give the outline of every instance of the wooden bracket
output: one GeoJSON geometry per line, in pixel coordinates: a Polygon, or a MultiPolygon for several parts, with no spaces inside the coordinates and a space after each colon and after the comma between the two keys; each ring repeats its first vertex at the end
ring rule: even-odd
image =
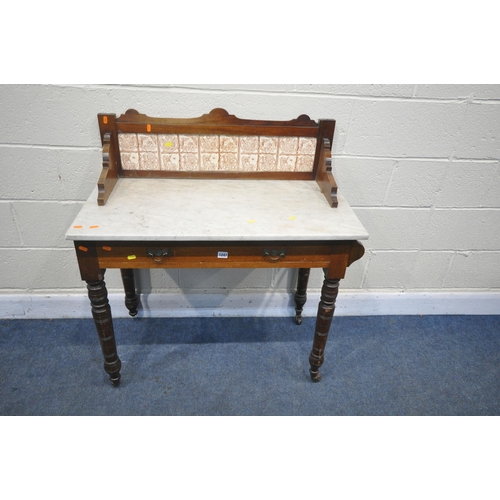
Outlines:
{"type": "Polygon", "coordinates": [[[352,244],[349,255],[347,266],[349,266],[354,262],[362,258],[365,252],[364,246],[360,243],[357,241],[353,241],[352,244]]]}
{"type": "Polygon", "coordinates": [[[112,190],[118,179],[118,175],[116,161],[116,156],[112,140],[112,137],[110,133],[105,133],[103,139],[103,144],[102,157],[103,167],[98,182],[98,205],[103,207],[110,195],[112,190]]]}
{"type": "Polygon", "coordinates": [[[316,180],[321,190],[331,207],[338,207],[337,191],[338,189],[332,170],[331,147],[330,142],[327,138],[322,138],[320,146],[319,163],[316,180]]]}
{"type": "Polygon", "coordinates": [[[103,206],[109,197],[118,179],[121,166],[118,145],[118,141],[115,128],[115,122],[116,116],[113,114],[99,114],[98,119],[102,144],[102,161],[103,167],[98,182],[98,196],[97,201],[99,206],[103,206]]]}

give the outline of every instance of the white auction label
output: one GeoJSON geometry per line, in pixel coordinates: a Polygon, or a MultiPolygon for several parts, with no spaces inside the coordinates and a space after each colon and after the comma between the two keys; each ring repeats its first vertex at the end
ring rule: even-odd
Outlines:
{"type": "Polygon", "coordinates": [[[220,251],[218,253],[218,258],[226,258],[227,260],[228,256],[228,252],[224,252],[220,251]]]}

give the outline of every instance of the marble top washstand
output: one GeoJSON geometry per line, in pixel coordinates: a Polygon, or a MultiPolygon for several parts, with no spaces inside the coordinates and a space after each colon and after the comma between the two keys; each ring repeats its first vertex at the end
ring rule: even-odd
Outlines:
{"type": "Polygon", "coordinates": [[[368,234],[344,198],[339,194],[337,208],[329,206],[316,182],[292,180],[253,180],[149,179],[120,178],[105,206],[97,206],[97,186],[66,233],[66,239],[96,241],[105,239],[112,241],[130,241],[138,239],[149,241],[239,241],[280,240],[284,241],[357,240],[368,240],[368,234]]]}

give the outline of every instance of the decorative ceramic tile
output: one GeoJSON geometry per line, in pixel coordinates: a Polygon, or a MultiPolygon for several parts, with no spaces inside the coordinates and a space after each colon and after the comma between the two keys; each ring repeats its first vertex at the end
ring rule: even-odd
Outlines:
{"type": "Polygon", "coordinates": [[[241,136],[240,139],[240,149],[241,153],[258,153],[259,149],[259,136],[241,136]]]}
{"type": "Polygon", "coordinates": [[[296,169],[294,170],[304,172],[308,172],[313,170],[314,158],[314,156],[308,155],[299,155],[297,158],[296,169]]]}
{"type": "Polygon", "coordinates": [[[190,153],[180,153],[180,170],[195,171],[199,169],[199,161],[198,154],[190,153]]]}
{"type": "Polygon", "coordinates": [[[173,154],[161,154],[161,169],[164,170],[168,170],[170,171],[175,170],[175,171],[179,170],[180,166],[179,158],[179,154],[175,153],[173,154]]]}
{"type": "Polygon", "coordinates": [[[138,142],[136,134],[128,133],[123,134],[119,134],[118,137],[120,151],[133,152],[138,152],[138,142]]]}
{"type": "Polygon", "coordinates": [[[299,139],[299,143],[298,154],[307,155],[313,155],[315,154],[316,146],[316,139],[314,138],[310,138],[300,137],[299,139]]]}
{"type": "Polygon", "coordinates": [[[200,155],[201,159],[200,170],[209,171],[215,171],[219,169],[219,153],[201,153],[200,155]]]}
{"type": "Polygon", "coordinates": [[[290,172],[295,170],[297,158],[295,155],[280,155],[278,158],[278,166],[277,168],[279,171],[290,172]]]}
{"type": "Polygon", "coordinates": [[[238,170],[238,155],[234,153],[221,153],[219,159],[219,170],[229,170],[234,171],[238,170]]]}
{"type": "Polygon", "coordinates": [[[151,134],[137,134],[137,136],[139,147],[139,152],[157,152],[158,148],[157,135],[151,134]]]}
{"type": "Polygon", "coordinates": [[[223,153],[237,153],[238,151],[238,137],[236,136],[220,136],[220,152],[223,153]]]}
{"type": "Polygon", "coordinates": [[[279,155],[296,155],[298,147],[298,137],[279,137],[279,155]]]}
{"type": "Polygon", "coordinates": [[[259,153],[262,154],[272,154],[277,152],[278,146],[278,137],[265,137],[261,136],[259,142],[259,153]]]}
{"type": "Polygon", "coordinates": [[[160,170],[159,158],[157,152],[140,152],[139,155],[139,168],[142,170],[160,170]]]}
{"type": "Polygon", "coordinates": [[[179,135],[180,152],[185,153],[198,153],[198,136],[192,135],[179,135]]]}
{"type": "Polygon", "coordinates": [[[179,150],[179,141],[177,135],[171,135],[160,134],[158,137],[158,141],[160,153],[177,153],[179,150]]]}
{"type": "Polygon", "coordinates": [[[121,154],[121,158],[122,168],[126,170],[134,170],[139,169],[139,153],[130,153],[122,152],[121,154]]]}
{"type": "Polygon", "coordinates": [[[219,153],[219,136],[215,135],[210,135],[208,136],[200,136],[199,140],[200,148],[200,153],[219,153]]]}
{"type": "Polygon", "coordinates": [[[122,165],[125,170],[144,170],[191,171],[195,170],[212,171],[222,170],[241,171],[274,171],[289,172],[298,171],[303,172],[312,171],[316,146],[316,138],[290,137],[207,135],[203,136],[168,134],[136,134],[124,133],[118,135],[122,165]]]}
{"type": "Polygon", "coordinates": [[[240,154],[240,163],[239,170],[247,172],[250,171],[257,171],[258,163],[258,155],[256,154],[240,154]]]}
{"type": "Polygon", "coordinates": [[[259,154],[258,157],[258,170],[261,171],[275,171],[276,169],[276,155],[268,154],[259,154]]]}

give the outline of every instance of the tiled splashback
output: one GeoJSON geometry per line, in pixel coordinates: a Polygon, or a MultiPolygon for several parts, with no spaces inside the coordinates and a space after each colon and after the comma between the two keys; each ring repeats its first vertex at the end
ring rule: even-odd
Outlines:
{"type": "Polygon", "coordinates": [[[203,171],[255,171],[308,172],[312,171],[316,146],[316,138],[294,137],[199,135],[172,135],[122,133],[118,135],[122,167],[125,170],[203,171]]]}

